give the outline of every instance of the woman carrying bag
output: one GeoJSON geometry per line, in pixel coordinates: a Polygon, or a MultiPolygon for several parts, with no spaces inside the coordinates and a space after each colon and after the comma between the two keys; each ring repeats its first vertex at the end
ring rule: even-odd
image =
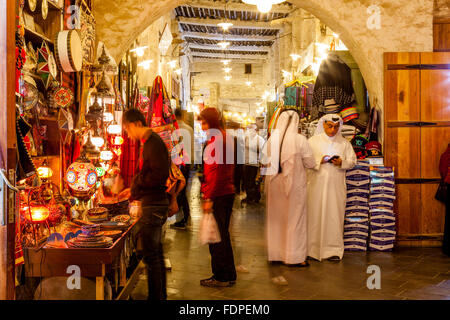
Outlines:
{"type": "Polygon", "coordinates": [[[202,124],[202,130],[207,132],[208,139],[203,158],[204,164],[204,177],[201,188],[202,196],[202,206],[205,220],[211,221],[213,217],[207,215],[212,214],[217,223],[219,232],[220,242],[213,241],[209,241],[209,248],[211,256],[212,275],[210,278],[199,281],[201,285],[211,287],[225,287],[233,285],[236,280],[236,272],[232,247],[230,238],[229,229],[235,194],[234,183],[234,163],[227,164],[227,154],[231,154],[233,147],[233,142],[232,137],[226,135],[219,112],[214,108],[206,108],[200,113],[199,118],[202,124]]]}

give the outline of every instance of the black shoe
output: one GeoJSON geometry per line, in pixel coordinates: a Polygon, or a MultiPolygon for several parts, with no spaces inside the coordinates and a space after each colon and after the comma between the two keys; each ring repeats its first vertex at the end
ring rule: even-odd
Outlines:
{"type": "Polygon", "coordinates": [[[235,284],[235,281],[219,281],[214,278],[214,276],[211,277],[207,279],[200,280],[200,284],[203,286],[212,287],[229,287],[235,284]]]}
{"type": "Polygon", "coordinates": [[[292,264],[285,264],[286,266],[291,267],[308,267],[311,265],[306,261],[302,262],[304,263],[292,264]]]}
{"type": "Polygon", "coordinates": [[[326,260],[335,261],[340,261],[341,260],[339,256],[333,256],[329,258],[326,260]]]}
{"type": "Polygon", "coordinates": [[[172,228],[179,229],[186,229],[186,223],[182,221],[178,221],[180,222],[177,222],[171,225],[172,228]]]}

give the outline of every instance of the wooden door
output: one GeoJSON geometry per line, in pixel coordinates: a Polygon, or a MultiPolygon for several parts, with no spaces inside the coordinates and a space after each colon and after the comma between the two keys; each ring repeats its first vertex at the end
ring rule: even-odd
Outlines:
{"type": "Polygon", "coordinates": [[[450,141],[450,110],[449,105],[450,97],[448,88],[450,79],[448,67],[450,62],[450,57],[448,53],[385,53],[385,60],[385,161],[387,166],[391,166],[395,168],[397,190],[397,199],[395,205],[395,209],[397,213],[397,240],[399,245],[440,245],[439,239],[442,238],[444,213],[444,206],[433,198],[440,178],[438,168],[440,156],[450,141]]]}

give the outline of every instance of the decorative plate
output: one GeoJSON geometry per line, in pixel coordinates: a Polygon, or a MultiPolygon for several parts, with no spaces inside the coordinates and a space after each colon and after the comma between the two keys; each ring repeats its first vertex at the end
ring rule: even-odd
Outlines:
{"type": "Polygon", "coordinates": [[[119,215],[114,217],[110,220],[114,222],[128,223],[130,221],[131,217],[128,215],[119,215]]]}
{"type": "Polygon", "coordinates": [[[42,0],[42,4],[41,6],[42,16],[44,20],[47,18],[48,14],[48,5],[47,0],[42,0]]]}

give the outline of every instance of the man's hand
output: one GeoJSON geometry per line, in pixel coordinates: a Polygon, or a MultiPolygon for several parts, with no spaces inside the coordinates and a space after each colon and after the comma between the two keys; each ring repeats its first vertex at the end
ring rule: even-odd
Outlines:
{"type": "Polygon", "coordinates": [[[321,161],[321,164],[327,163],[330,157],[331,156],[326,155],[324,156],[323,157],[321,161]]]}
{"type": "Polygon", "coordinates": [[[342,166],[342,160],[339,156],[339,158],[332,160],[332,162],[335,166],[340,167],[342,166]]]}
{"type": "Polygon", "coordinates": [[[213,201],[209,199],[202,201],[202,208],[204,213],[211,213],[213,208],[213,201]]]}

